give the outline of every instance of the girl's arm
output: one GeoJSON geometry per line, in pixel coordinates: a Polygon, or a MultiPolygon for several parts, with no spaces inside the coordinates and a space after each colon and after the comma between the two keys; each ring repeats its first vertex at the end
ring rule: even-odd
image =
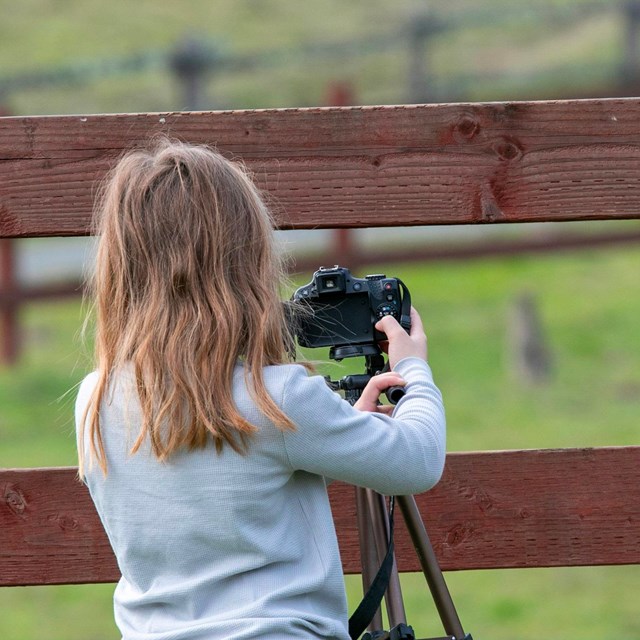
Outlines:
{"type": "MultiPolygon", "coordinates": [[[[357,409],[329,389],[321,376],[308,376],[302,367],[294,366],[284,392],[283,408],[297,426],[297,431],[283,433],[286,451],[293,470],[304,470],[373,489],[384,494],[412,494],[426,491],[437,483],[442,473],[445,457],[445,420],[441,394],[433,381],[431,370],[423,357],[409,356],[394,362],[394,371],[406,381],[406,393],[395,408],[392,417],[357,409]]],[[[390,341],[390,357],[392,351],[393,335],[387,331],[390,341]]]]}

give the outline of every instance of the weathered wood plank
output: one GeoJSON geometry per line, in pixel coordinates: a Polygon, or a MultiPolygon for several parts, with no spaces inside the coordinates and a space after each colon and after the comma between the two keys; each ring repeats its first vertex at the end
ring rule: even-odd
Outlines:
{"type": "MultiPolygon", "coordinates": [[[[416,498],[440,564],[444,570],[633,564],[640,563],[640,453],[640,447],[605,448],[484,452],[449,455],[443,479],[434,490],[416,498]]],[[[399,566],[401,571],[413,571],[417,568],[408,539],[401,534],[398,543],[399,566]]]]}
{"type": "Polygon", "coordinates": [[[109,582],[119,579],[119,572],[110,545],[87,490],[77,479],[76,469],[68,468],[22,469],[0,471],[0,585],[24,585],[109,582]]]}
{"type": "MultiPolygon", "coordinates": [[[[614,448],[460,453],[449,454],[443,480],[433,491],[416,497],[443,570],[512,567],[568,566],[640,563],[640,447],[614,448]]],[[[77,480],[74,468],[0,470],[0,585],[106,582],[118,579],[118,571],[109,544],[87,492],[77,480]]],[[[352,487],[337,483],[330,490],[345,572],[359,571],[359,557],[352,487]]],[[[401,523],[397,543],[399,566],[402,571],[416,571],[420,568],[401,523]]]]}
{"type": "Polygon", "coordinates": [[[598,100],[242,111],[13,118],[0,118],[0,237],[88,234],[94,186],[121,151],[159,133],[194,142],[214,144],[228,156],[243,159],[253,171],[260,186],[270,194],[281,228],[349,227],[591,219],[640,217],[640,99],[631,98],[598,100]]]}

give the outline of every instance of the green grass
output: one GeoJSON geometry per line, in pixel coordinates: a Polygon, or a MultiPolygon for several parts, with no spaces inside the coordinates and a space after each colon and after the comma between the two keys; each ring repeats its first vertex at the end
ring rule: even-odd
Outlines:
{"type": "MultiPolygon", "coordinates": [[[[431,38],[424,59],[435,80],[429,84],[437,95],[439,86],[457,78],[464,85],[451,88],[443,99],[488,100],[535,99],[584,94],[611,83],[616,62],[621,61],[624,33],[617,4],[602,2],[602,10],[591,17],[578,17],[558,23],[558,18],[526,9],[506,0],[478,3],[468,0],[430,2],[428,7],[412,0],[363,0],[296,3],[289,0],[188,0],[178,3],[159,3],[152,0],[67,3],[63,6],[50,0],[0,1],[0,78],[76,65],[88,67],[81,81],[11,91],[1,104],[17,115],[151,111],[164,111],[187,108],[181,90],[162,60],[186,36],[197,36],[229,57],[279,51],[278,63],[248,70],[232,71],[214,66],[207,82],[203,108],[249,108],[314,106],[325,104],[328,83],[338,80],[352,83],[358,104],[402,103],[408,101],[409,37],[400,34],[397,46],[353,56],[315,58],[295,52],[302,43],[357,41],[361,36],[405,33],[417,11],[431,9],[440,19],[457,25],[431,38]],[[126,57],[142,52],[157,52],[156,63],[142,72],[104,75],[95,70],[95,62],[126,57]],[[558,78],[548,72],[565,65],[579,65],[580,72],[564,73],[558,78]],[[485,13],[494,8],[493,18],[485,13]]],[[[555,5],[580,5],[566,0],[555,5]]]]}
{"type": "Polygon", "coordinates": [[[80,381],[87,369],[87,359],[79,339],[82,317],[79,303],[62,302],[27,306],[21,314],[25,347],[20,364],[13,368],[0,368],[0,467],[59,466],[75,464],[76,459],[73,418],[74,386],[80,381]]]}
{"type": "MultiPolygon", "coordinates": [[[[640,253],[635,249],[546,257],[519,258],[429,265],[374,265],[361,272],[380,271],[401,277],[409,286],[424,319],[429,338],[430,359],[447,405],[449,451],[637,444],[640,409],[640,333],[637,329],[640,315],[640,253]],[[524,290],[536,296],[554,366],[549,382],[533,386],[513,377],[506,338],[510,306],[524,290]]],[[[638,637],[640,626],[636,603],[640,575],[638,567],[599,567],[447,573],[447,578],[464,626],[478,638],[535,640],[552,634],[589,640],[613,637],[638,637]]],[[[26,351],[18,368],[0,370],[0,466],[39,466],[75,464],[72,416],[73,387],[87,371],[87,360],[77,339],[82,318],[79,302],[33,305],[24,311],[26,351]]],[[[0,617],[0,637],[14,640],[78,640],[117,637],[112,618],[111,585],[0,589],[0,610],[12,613],[0,617]]],[[[421,575],[403,576],[409,620],[423,636],[442,633],[421,575]]],[[[333,376],[359,371],[361,363],[346,361],[340,367],[331,364],[333,376]]],[[[347,579],[352,610],[359,596],[358,578],[347,579]]]]}

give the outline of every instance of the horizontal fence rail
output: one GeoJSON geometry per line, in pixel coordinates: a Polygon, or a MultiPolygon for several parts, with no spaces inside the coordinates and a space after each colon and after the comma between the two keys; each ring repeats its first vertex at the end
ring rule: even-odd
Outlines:
{"type": "MultiPolygon", "coordinates": [[[[416,499],[443,570],[624,564],[640,563],[640,495],[636,489],[640,484],[640,447],[457,453],[449,454],[443,478],[436,488],[416,499]]],[[[77,479],[75,468],[0,470],[0,586],[108,582],[118,580],[119,573],[112,551],[86,488],[77,479]]],[[[359,573],[360,565],[353,487],[336,482],[329,488],[345,572],[359,573]]],[[[396,552],[400,571],[420,571],[420,566],[399,516],[396,552]]]]}
{"type": "Polygon", "coordinates": [[[258,184],[269,194],[280,228],[309,228],[553,221],[640,217],[640,99],[630,99],[266,110],[183,113],[0,118],[0,237],[82,235],[90,233],[90,216],[97,183],[123,150],[161,134],[188,141],[216,145],[225,155],[243,160],[254,173],[258,184]]]}

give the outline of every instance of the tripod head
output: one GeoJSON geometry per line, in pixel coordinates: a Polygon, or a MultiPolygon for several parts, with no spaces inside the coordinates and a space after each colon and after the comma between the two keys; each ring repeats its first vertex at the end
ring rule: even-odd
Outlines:
{"type": "MultiPolygon", "coordinates": [[[[331,347],[329,355],[330,359],[338,361],[351,357],[364,356],[365,360],[365,373],[345,376],[339,380],[333,382],[328,376],[324,377],[328,385],[333,391],[344,390],[346,399],[351,405],[355,404],[361,395],[364,388],[372,376],[390,370],[378,345],[357,345],[353,346],[331,347]]],[[[394,405],[405,395],[404,387],[394,386],[386,389],[385,394],[390,403],[394,405]]]]}

